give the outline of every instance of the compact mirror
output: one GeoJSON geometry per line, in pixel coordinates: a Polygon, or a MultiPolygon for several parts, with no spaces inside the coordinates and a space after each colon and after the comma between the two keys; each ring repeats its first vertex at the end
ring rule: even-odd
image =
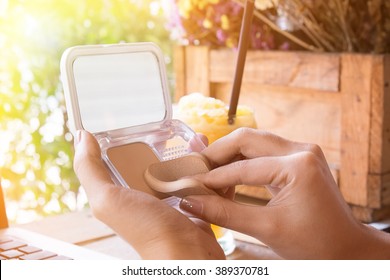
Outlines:
{"type": "Polygon", "coordinates": [[[153,43],[124,43],[108,45],[93,45],[75,46],[67,49],[61,57],[61,76],[68,115],[68,123],[70,131],[75,135],[77,130],[84,129],[94,134],[97,139],[101,149],[101,156],[106,165],[115,184],[136,189],[145,192],[162,199],[168,196],[149,187],[144,179],[145,170],[152,164],[181,157],[191,152],[199,152],[204,148],[204,144],[190,128],[181,121],[172,119],[172,108],[166,74],[166,69],[163,55],[161,49],[153,43]]]}
{"type": "Polygon", "coordinates": [[[121,49],[121,52],[100,51],[100,53],[74,56],[71,64],[74,87],[73,106],[77,108],[76,120],[84,129],[94,133],[120,129],[165,120],[167,107],[166,100],[168,93],[164,82],[159,59],[154,52],[138,50],[126,52],[121,49]]]}

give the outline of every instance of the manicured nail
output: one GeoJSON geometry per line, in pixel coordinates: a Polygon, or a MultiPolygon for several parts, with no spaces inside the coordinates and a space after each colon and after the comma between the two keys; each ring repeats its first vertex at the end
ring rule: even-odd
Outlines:
{"type": "Polygon", "coordinates": [[[76,133],[74,141],[74,146],[77,146],[81,141],[82,131],[80,130],[79,129],[76,133]]]}
{"type": "Polygon", "coordinates": [[[183,198],[180,202],[180,208],[183,210],[199,216],[202,215],[203,209],[203,203],[195,199],[186,197],[188,198],[183,198]]]}

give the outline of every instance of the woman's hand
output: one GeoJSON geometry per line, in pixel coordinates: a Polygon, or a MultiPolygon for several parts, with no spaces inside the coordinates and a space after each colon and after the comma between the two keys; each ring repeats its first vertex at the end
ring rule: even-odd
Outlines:
{"type": "Polygon", "coordinates": [[[182,200],[181,205],[182,209],[189,211],[206,221],[242,232],[257,238],[268,245],[279,255],[284,258],[303,259],[380,258],[390,258],[389,236],[366,226],[355,220],[348,206],[341,195],[327,165],[324,155],[319,146],[292,142],[262,131],[249,129],[240,129],[217,141],[204,150],[203,154],[208,158],[214,169],[209,173],[196,177],[212,189],[227,189],[239,184],[254,185],[265,185],[274,196],[266,206],[252,206],[239,204],[231,200],[216,196],[189,196],[182,200]]]}
{"type": "Polygon", "coordinates": [[[208,225],[203,222],[191,220],[186,216],[157,198],[139,191],[114,185],[106,168],[101,159],[100,148],[94,137],[86,131],[78,131],[75,143],[76,152],[74,162],[74,169],[82,185],[85,189],[94,215],[100,220],[109,226],[133,246],[143,259],[224,259],[225,255],[216,240],[208,225]]]}

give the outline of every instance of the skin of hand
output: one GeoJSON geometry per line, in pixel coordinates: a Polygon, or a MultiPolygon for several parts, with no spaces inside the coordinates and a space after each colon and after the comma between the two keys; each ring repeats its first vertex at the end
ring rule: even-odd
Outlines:
{"type": "Polygon", "coordinates": [[[131,244],[143,259],[224,259],[225,255],[216,240],[208,224],[198,219],[192,220],[166,203],[148,194],[135,190],[114,185],[107,169],[102,161],[100,148],[95,138],[89,133],[85,131],[78,131],[75,140],[75,148],[74,169],[87,194],[94,216],[109,226],[124,239],[131,244]]]}
{"type": "Polygon", "coordinates": [[[372,228],[361,223],[354,218],[349,207],[343,198],[331,174],[321,149],[316,145],[292,142],[262,131],[244,128],[236,131],[212,144],[202,152],[209,160],[213,168],[210,172],[196,177],[209,187],[216,190],[230,188],[240,184],[253,185],[265,185],[274,196],[266,206],[244,205],[222,197],[203,195],[186,197],[181,202],[180,207],[206,221],[250,235],[264,242],[282,258],[295,259],[390,259],[390,235],[372,228]]]}

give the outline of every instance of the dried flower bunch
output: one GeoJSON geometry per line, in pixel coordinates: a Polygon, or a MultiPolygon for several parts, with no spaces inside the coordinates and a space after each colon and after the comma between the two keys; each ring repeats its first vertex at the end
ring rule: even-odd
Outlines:
{"type": "MultiPolygon", "coordinates": [[[[172,0],[172,6],[174,10],[171,17],[170,28],[175,36],[182,40],[185,44],[200,45],[209,45],[219,47],[227,47],[232,48],[237,46],[238,42],[243,12],[243,6],[240,1],[222,0],[172,0]]],[[[287,46],[280,44],[276,46],[275,39],[275,34],[270,27],[266,25],[258,18],[254,18],[251,33],[251,48],[258,49],[267,49],[284,48],[287,46]]],[[[261,0],[262,4],[259,8],[267,9],[273,6],[272,0],[261,0]]]]}
{"type": "Polygon", "coordinates": [[[277,4],[278,11],[284,14],[296,29],[300,30],[305,34],[307,42],[312,45],[313,49],[333,52],[337,51],[385,53],[390,51],[390,0],[333,0],[325,1],[303,0],[279,0],[277,4]]]}
{"type": "MultiPolygon", "coordinates": [[[[268,49],[287,48],[286,44],[277,44],[275,38],[280,34],[299,48],[315,51],[340,52],[345,51],[371,53],[388,53],[390,49],[390,0],[333,0],[325,1],[303,0],[256,0],[255,16],[252,28],[252,48],[261,49],[268,49]]],[[[244,4],[246,0],[171,0],[176,4],[177,14],[174,26],[181,28],[183,37],[187,39],[189,44],[204,44],[219,46],[235,47],[237,43],[244,4]]]]}

